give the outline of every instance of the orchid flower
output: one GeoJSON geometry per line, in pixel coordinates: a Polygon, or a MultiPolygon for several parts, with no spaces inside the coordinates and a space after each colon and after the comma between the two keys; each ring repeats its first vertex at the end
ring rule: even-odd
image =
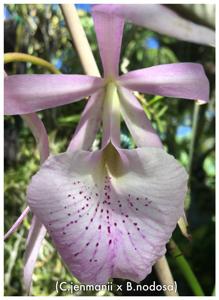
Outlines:
{"type": "Polygon", "coordinates": [[[96,284],[104,283],[111,277],[125,278],[138,282],[144,279],[151,271],[152,266],[166,251],[165,245],[169,240],[178,220],[183,214],[183,204],[187,188],[187,174],[177,161],[163,150],[161,141],[153,129],[141,106],[131,91],[135,90],[145,93],[199,100],[204,102],[208,101],[209,85],[201,64],[183,63],[157,66],[135,71],[119,76],[118,68],[124,20],[117,16],[94,12],[94,23],[104,71],[104,78],[82,75],[12,75],[5,78],[5,111],[7,115],[33,113],[47,108],[54,107],[77,101],[86,96],[90,96],[75,133],[66,152],[58,155],[51,155],[44,163],[38,173],[34,175],[27,191],[28,204],[32,212],[45,226],[62,258],[71,272],[83,283],[96,284]],[[128,150],[120,148],[120,129],[121,115],[124,120],[137,146],[136,149],[128,150]],[[100,150],[93,152],[89,151],[102,121],[103,132],[102,145],[100,150]]]}

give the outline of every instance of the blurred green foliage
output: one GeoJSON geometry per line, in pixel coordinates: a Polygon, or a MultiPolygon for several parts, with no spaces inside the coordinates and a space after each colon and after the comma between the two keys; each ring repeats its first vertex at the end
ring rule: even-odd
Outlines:
{"type": "MultiPolygon", "coordinates": [[[[214,199],[215,173],[215,158],[214,143],[215,129],[214,96],[215,87],[214,82],[214,49],[176,40],[130,24],[126,24],[123,40],[120,68],[121,72],[142,68],[158,64],[180,62],[195,62],[202,63],[205,69],[211,85],[211,100],[209,104],[200,107],[196,124],[198,133],[194,136],[192,129],[194,102],[156,96],[136,95],[159,133],[168,152],[176,157],[187,168],[191,161],[190,189],[187,213],[191,233],[193,238],[192,242],[187,241],[180,233],[178,228],[174,233],[174,238],[191,265],[201,284],[206,294],[210,295],[214,287],[215,245],[214,199]],[[146,42],[153,38],[160,43],[156,47],[152,47],[146,42]],[[189,153],[192,137],[194,141],[192,161],[189,153]]],[[[71,73],[84,74],[77,54],[73,46],[60,9],[58,5],[26,4],[19,5],[11,4],[5,6],[11,16],[5,20],[5,53],[14,51],[28,53],[45,59],[57,66],[62,73],[71,73]]],[[[8,230],[26,206],[25,193],[27,185],[31,177],[39,169],[39,158],[32,135],[27,127],[19,116],[5,118],[5,231],[8,230]]],[[[33,295],[57,295],[55,291],[55,284],[57,280],[78,282],[70,274],[61,261],[48,236],[40,251],[33,278],[33,295]]],[[[74,104],[44,111],[39,113],[49,133],[50,146],[52,153],[58,153],[65,150],[69,140],[73,133],[85,104],[86,100],[74,104]]],[[[23,257],[25,246],[25,242],[30,224],[30,214],[21,227],[10,239],[5,242],[5,295],[24,295],[22,283],[23,257]]],[[[79,14],[99,67],[101,67],[92,18],[89,13],[79,10],[79,14]]],[[[5,65],[6,73],[11,74],[19,74],[46,73],[44,69],[30,63],[14,63],[5,65]]],[[[173,259],[166,253],[174,276],[177,282],[180,295],[193,295],[182,276],[173,259]]],[[[122,130],[122,140],[124,147],[133,147],[133,142],[130,138],[127,128],[123,125],[122,130]]],[[[156,278],[153,271],[142,284],[149,284],[156,278]]],[[[75,295],[94,295],[98,294],[85,292],[79,293],[75,292],[75,295]]],[[[114,283],[124,284],[125,281],[116,279],[114,283]]],[[[109,292],[102,292],[101,295],[109,295],[109,292]]],[[[124,293],[121,295],[132,295],[131,292],[124,293]]],[[[115,290],[112,294],[118,294],[115,290]]]]}

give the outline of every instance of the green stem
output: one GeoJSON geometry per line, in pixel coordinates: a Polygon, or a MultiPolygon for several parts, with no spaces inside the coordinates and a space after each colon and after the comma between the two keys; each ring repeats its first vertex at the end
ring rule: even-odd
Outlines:
{"type": "Polygon", "coordinates": [[[204,296],[204,293],[202,288],[197,278],[193,272],[188,262],[183,255],[181,251],[173,240],[170,240],[169,245],[168,243],[170,253],[175,259],[175,261],[185,279],[193,292],[195,296],[204,296]]]}
{"type": "Polygon", "coordinates": [[[152,99],[147,103],[146,104],[147,107],[150,106],[155,103],[164,99],[164,97],[162,96],[154,96],[156,97],[152,97],[154,98],[152,99]]]}
{"type": "MultiPolygon", "coordinates": [[[[197,135],[197,131],[199,119],[200,105],[196,103],[194,103],[193,118],[192,130],[192,134],[190,146],[189,150],[188,169],[187,169],[189,177],[189,184],[191,180],[192,167],[193,163],[194,152],[196,140],[197,135]]],[[[190,206],[191,198],[189,197],[187,197],[185,201],[185,209],[188,210],[190,206]]],[[[190,185],[189,186],[190,188],[190,185]]]]}
{"type": "Polygon", "coordinates": [[[30,62],[37,65],[41,66],[47,69],[52,73],[57,74],[61,74],[61,72],[55,68],[52,64],[43,59],[27,54],[15,52],[11,53],[8,53],[4,54],[4,63],[17,62],[30,62]]]}
{"type": "Polygon", "coordinates": [[[196,103],[194,105],[193,118],[192,133],[191,144],[190,142],[189,156],[188,171],[189,175],[191,175],[192,167],[194,152],[195,142],[196,140],[197,130],[199,118],[200,105],[196,103]]]}

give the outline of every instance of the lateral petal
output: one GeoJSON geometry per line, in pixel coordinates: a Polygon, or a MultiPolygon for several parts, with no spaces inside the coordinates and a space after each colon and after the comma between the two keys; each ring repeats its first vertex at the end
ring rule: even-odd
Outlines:
{"type": "Polygon", "coordinates": [[[100,126],[101,121],[103,104],[104,90],[100,89],[92,95],[88,101],[84,110],[82,113],[79,123],[72,138],[68,147],[68,151],[83,150],[89,150],[95,138],[97,132],[100,126]]]}
{"type": "Polygon", "coordinates": [[[30,211],[29,207],[26,207],[24,210],[15,222],[7,232],[4,236],[4,240],[5,240],[12,234],[17,230],[22,223],[25,218],[30,211]]]}
{"type": "Polygon", "coordinates": [[[153,128],[144,111],[142,107],[135,97],[128,89],[119,86],[118,91],[120,100],[120,104],[121,114],[129,130],[137,146],[142,147],[157,147],[161,148],[163,147],[159,137],[156,132],[153,128]]]}
{"type": "Polygon", "coordinates": [[[209,99],[209,82],[206,76],[203,68],[200,64],[190,63],[175,63],[173,64],[165,64],[142,69],[130,72],[121,76],[118,81],[121,85],[129,89],[137,91],[148,94],[163,95],[161,96],[184,98],[186,99],[199,100],[203,103],[207,102],[209,99]]]}
{"type": "Polygon", "coordinates": [[[9,76],[4,79],[4,85],[5,93],[4,91],[5,105],[5,114],[8,115],[25,114],[34,112],[49,108],[63,105],[77,101],[87,96],[89,96],[103,85],[103,81],[101,78],[84,75],[56,75],[52,74],[48,75],[45,74],[41,75],[13,75],[9,76]]]}
{"type": "Polygon", "coordinates": [[[32,221],[30,229],[28,235],[26,243],[25,255],[24,260],[25,258],[23,274],[24,278],[24,285],[27,292],[30,293],[32,278],[33,272],[38,255],[42,242],[46,234],[46,229],[43,224],[39,221],[35,215],[34,214],[32,221]]]}
{"type": "Polygon", "coordinates": [[[39,150],[40,158],[41,163],[42,163],[46,160],[49,155],[49,144],[47,132],[45,127],[42,121],[36,113],[31,113],[29,114],[21,115],[22,119],[26,122],[32,133],[34,137],[37,144],[38,150],[39,150]]]}

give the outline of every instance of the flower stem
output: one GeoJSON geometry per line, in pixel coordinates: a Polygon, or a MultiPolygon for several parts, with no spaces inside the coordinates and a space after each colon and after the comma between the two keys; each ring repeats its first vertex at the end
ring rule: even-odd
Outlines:
{"type": "Polygon", "coordinates": [[[204,296],[204,293],[202,288],[197,278],[191,268],[188,262],[183,255],[181,251],[173,240],[171,240],[168,245],[169,246],[169,250],[171,254],[175,259],[175,261],[185,279],[193,292],[195,296],[204,296]]]}
{"type": "Polygon", "coordinates": [[[90,46],[85,33],[78,16],[76,8],[71,4],[60,4],[67,25],[74,43],[82,65],[86,74],[88,75],[95,76],[100,76],[100,74],[94,57],[90,46]]]}
{"type": "MultiPolygon", "coordinates": [[[[168,264],[167,260],[165,256],[163,256],[157,261],[154,267],[158,278],[159,278],[160,283],[163,285],[170,285],[174,287],[174,280],[168,264]]],[[[172,291],[167,289],[168,290],[163,293],[167,296],[179,296],[177,291],[173,290],[172,291]]]]}
{"type": "Polygon", "coordinates": [[[61,74],[61,72],[55,68],[52,64],[43,59],[27,54],[15,52],[11,53],[8,53],[4,54],[4,63],[17,62],[30,62],[37,65],[41,66],[47,69],[52,73],[57,74],[61,74]]]}

